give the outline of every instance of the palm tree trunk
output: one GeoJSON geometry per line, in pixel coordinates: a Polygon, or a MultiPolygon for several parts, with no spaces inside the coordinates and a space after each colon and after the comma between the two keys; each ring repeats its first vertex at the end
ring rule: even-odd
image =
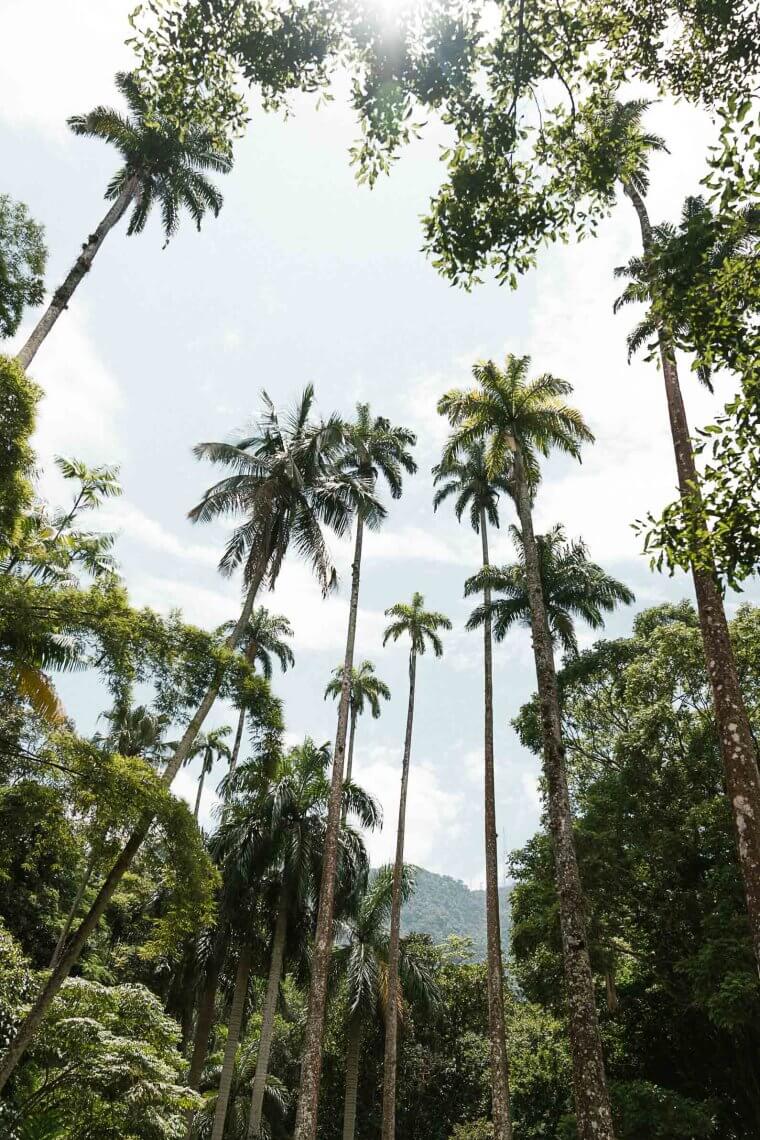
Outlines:
{"type": "Polygon", "coordinates": [[[363,532],[363,520],[358,515],[357,520],[349,615],[336,740],[327,815],[317,922],[312,957],[311,977],[294,1136],[294,1140],[316,1140],[320,1080],[328,978],[332,952],[334,899],[341,827],[344,760],[349,711],[350,681],[353,662],[359,594],[363,532]]]}
{"type": "MultiPolygon", "coordinates": [[[[354,743],[357,718],[357,710],[351,707],[350,714],[350,721],[348,750],[345,777],[346,782],[350,781],[352,776],[354,743]]],[[[345,825],[347,814],[347,808],[344,803],[341,819],[344,826],[345,825]]]]}
{"type": "Polygon", "coordinates": [[[196,823],[198,819],[200,806],[205,778],[205,762],[198,781],[198,787],[193,815],[196,823]]]}
{"type": "MultiPolygon", "coordinates": [[[[225,937],[220,931],[217,936],[212,955],[208,963],[203,986],[198,1005],[192,1055],[186,1084],[193,1090],[197,1090],[206,1059],[211,1029],[213,1024],[217,991],[220,971],[225,951],[225,937]]],[[[187,1129],[187,1137],[190,1137],[194,1113],[192,1109],[186,1113],[187,1129]]]]}
{"type": "MultiPolygon", "coordinates": [[[[490,586],[483,589],[486,612],[484,627],[484,752],[485,756],[484,787],[485,858],[489,1032],[494,1140],[511,1140],[512,1134],[509,1093],[509,1074],[505,1027],[502,954],[498,881],[498,858],[495,804],[493,714],[493,664],[491,618],[489,610],[491,599],[490,586]]],[[[487,524],[485,510],[481,509],[480,521],[483,567],[489,566],[487,524]]]]}
{"type": "Polygon", "coordinates": [[[406,806],[413,723],[416,673],[416,654],[412,648],[409,661],[409,695],[401,783],[395,859],[393,871],[390,929],[388,956],[388,971],[383,1083],[382,1127],[381,1132],[382,1140],[394,1140],[395,1130],[399,980],[400,935],[406,806]]]}
{"type": "Polygon", "coordinates": [[[548,788],[549,823],[553,844],[568,1006],[575,1106],[580,1140],[614,1140],[614,1134],[588,949],[584,899],[575,849],[554,657],[540,575],[538,551],[533,528],[530,496],[520,450],[515,448],[514,463],[517,503],[524,544],[527,591],[530,605],[532,633],[543,740],[544,770],[548,788]]]}
{"type": "Polygon", "coordinates": [[[231,782],[236,770],[238,759],[244,728],[246,713],[245,709],[241,707],[230,762],[228,774],[228,787],[231,782]]]}
{"type": "Polygon", "coordinates": [[[50,303],[16,358],[20,364],[26,371],[44,340],[68,305],[73,294],[90,268],[96,255],[109,232],[121,219],[139,192],[139,179],[132,178],[120,193],[100,223],[84,244],[81,252],[62,284],[54,293],[50,303]]]}
{"type": "Polygon", "coordinates": [[[251,1105],[247,1132],[248,1140],[254,1140],[260,1135],[261,1129],[263,1101],[266,1085],[277,1004],[284,957],[287,928],[287,903],[283,893],[281,899],[274,933],[271,960],[262,1015],[262,1022],[256,1066],[252,1087],[251,1105]]]}
{"type": "Polygon", "coordinates": [[[64,926],[60,934],[49,965],[49,969],[54,969],[59,959],[73,922],[77,915],[83,898],[92,877],[97,859],[98,846],[94,843],[82,878],[80,882],[74,899],[69,910],[64,926]]]}
{"type": "MultiPolygon", "coordinates": [[[[745,890],[751,935],[757,966],[760,971],[760,778],[756,751],[746,708],[742,695],[722,597],[715,570],[692,568],[698,614],[718,734],[726,788],[731,810],[745,890]]],[[[697,519],[704,518],[699,481],[679,379],[674,346],[665,328],[659,327],[658,336],[669,418],[674,449],[680,495],[688,515],[697,519]]],[[[651,226],[644,201],[632,186],[626,185],[625,190],[638,215],[644,252],[651,246],[651,226]]]]}
{"type": "Polygon", "coordinates": [[[346,1059],[346,1078],[343,1129],[343,1140],[354,1140],[356,1119],[360,1053],[362,1036],[362,1022],[360,1016],[354,1016],[351,1020],[348,1033],[348,1043],[346,1059]]]}
{"type": "MultiPolygon", "coordinates": [[[[147,813],[136,826],[109,872],[89,910],[63,950],[42,991],[18,1029],[4,1056],[0,1069],[0,1092],[21,1059],[61,986],[78,960],[89,937],[95,928],[148,833],[154,817],[147,813]]],[[[218,666],[203,698],[162,775],[162,782],[168,787],[187,758],[199,731],[219,692],[224,675],[224,666],[218,666]]],[[[267,562],[263,562],[251,584],[239,620],[226,642],[227,648],[234,650],[250,618],[257,591],[265,572],[267,562]]]]}
{"type": "Polygon", "coordinates": [[[252,944],[247,941],[241,949],[237,968],[232,1000],[228,1022],[228,1030],[217,1098],[211,1140],[222,1140],[224,1132],[235,1061],[248,990],[252,959],[252,944]]]}

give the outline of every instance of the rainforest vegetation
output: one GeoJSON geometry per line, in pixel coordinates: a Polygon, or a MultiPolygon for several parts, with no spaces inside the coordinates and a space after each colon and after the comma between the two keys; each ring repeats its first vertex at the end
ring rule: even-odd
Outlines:
{"type": "MultiPolygon", "coordinates": [[[[749,0],[148,0],[129,19],[133,69],[116,74],[113,98],[68,119],[83,148],[100,143],[113,160],[102,212],[61,280],[50,280],[45,220],[0,186],[0,948],[0,1136],[12,1140],[285,1140],[649,1140],[756,1140],[760,1135],[760,610],[749,601],[760,558],[760,14],[749,0]],[[471,360],[436,403],[441,438],[426,526],[453,512],[472,565],[448,607],[410,559],[403,592],[388,598],[371,660],[361,638],[363,574],[397,502],[420,475],[417,432],[386,413],[383,388],[325,411],[310,380],[281,367],[230,419],[224,439],[189,440],[205,490],[188,490],[189,520],[218,536],[218,573],[235,583],[240,605],[220,626],[134,601],[107,512],[123,492],[115,456],[57,458],[61,503],[43,493],[35,433],[47,382],[43,362],[117,241],[196,227],[209,242],[250,116],[284,109],[293,95],[346,100],[355,118],[357,195],[380,183],[434,119],[448,134],[419,238],[431,272],[475,294],[485,279],[502,283],[505,302],[558,242],[595,241],[614,210],[628,210],[637,237],[618,271],[617,334],[648,363],[672,442],[673,502],[634,523],[653,576],[677,573],[683,601],[640,599],[561,518],[543,526],[553,456],[573,466],[594,447],[590,409],[577,406],[572,377],[514,350],[471,360]],[[410,800],[425,695],[442,691],[460,597],[466,597],[468,642],[477,646],[482,735],[466,744],[477,757],[483,884],[473,920],[453,884],[412,866],[410,800]],[[299,632],[270,594],[296,565],[327,598],[343,588],[342,658],[307,684],[335,715],[330,743],[307,731],[279,688],[299,662],[299,632]],[[651,216],[651,161],[669,148],[650,123],[654,100],[697,107],[714,130],[703,173],[673,218],[651,216]],[[497,791],[515,778],[494,739],[508,721],[540,769],[541,825],[519,850],[497,831],[497,791]],[[393,716],[397,734],[393,781],[381,805],[365,784],[373,722],[393,716]],[[500,662],[523,628],[533,697],[517,702],[500,678],[500,662]],[[712,424],[689,424],[683,392],[695,385],[727,394],[712,424]],[[61,695],[68,673],[99,707],[93,732],[61,695]],[[404,686],[391,694],[382,663],[394,646],[405,655],[404,686]],[[390,862],[371,867],[370,845],[382,827],[392,835],[390,862]],[[344,582],[333,552],[340,540],[352,548],[344,582]],[[610,615],[628,615],[625,635],[604,635],[610,615]],[[511,555],[492,561],[495,535],[509,535],[511,555]],[[192,773],[190,802],[177,784],[192,773]]],[[[174,345],[177,372],[191,345],[174,345]]]]}

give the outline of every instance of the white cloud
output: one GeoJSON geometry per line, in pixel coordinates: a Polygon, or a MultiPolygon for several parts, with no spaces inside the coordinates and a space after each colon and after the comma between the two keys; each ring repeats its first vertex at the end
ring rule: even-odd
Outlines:
{"type": "Polygon", "coordinates": [[[133,0],[99,0],[60,0],[42,5],[31,0],[5,0],[0,7],[0,40],[5,46],[0,74],[0,118],[12,131],[37,130],[60,142],[67,140],[66,118],[72,114],[86,112],[95,104],[114,102],[113,76],[117,70],[128,70],[134,66],[134,56],[124,42],[130,33],[127,17],[134,6],[133,0]]]}
{"type": "Polygon", "coordinates": [[[201,544],[184,542],[126,499],[117,499],[110,502],[99,511],[98,522],[102,529],[115,531],[146,548],[184,560],[212,567],[216,566],[219,560],[219,550],[214,547],[201,544]]]}
{"type": "Polygon", "coordinates": [[[464,547],[457,547],[448,542],[432,529],[427,529],[417,526],[406,526],[398,530],[386,529],[376,532],[367,532],[364,545],[367,556],[372,559],[405,561],[418,560],[459,565],[469,565],[472,561],[464,547]]]}
{"type": "Polygon", "coordinates": [[[130,592],[134,605],[151,607],[164,614],[175,609],[181,609],[185,621],[210,629],[238,615],[240,607],[236,589],[231,587],[229,594],[198,585],[189,580],[183,581],[176,576],[165,576],[136,573],[129,579],[130,592]]]}
{"type": "MultiPolygon", "coordinates": [[[[459,834],[460,818],[464,805],[464,795],[448,789],[442,781],[440,774],[431,762],[413,757],[410,772],[405,835],[405,861],[423,866],[434,871],[447,872],[448,863],[438,859],[437,851],[446,851],[447,844],[459,834]]],[[[372,863],[376,866],[394,859],[401,769],[401,751],[384,746],[377,746],[368,752],[362,760],[360,779],[362,786],[380,800],[384,814],[383,831],[367,834],[366,840],[372,863]]]]}
{"type": "Polygon", "coordinates": [[[33,362],[30,372],[45,394],[39,405],[37,427],[33,441],[43,473],[42,488],[44,494],[55,497],[62,484],[51,461],[55,455],[73,456],[91,464],[120,462],[125,457],[125,447],[119,431],[119,419],[124,403],[120,387],[114,375],[101,358],[90,337],[82,307],[78,307],[63,316],[33,362]]]}

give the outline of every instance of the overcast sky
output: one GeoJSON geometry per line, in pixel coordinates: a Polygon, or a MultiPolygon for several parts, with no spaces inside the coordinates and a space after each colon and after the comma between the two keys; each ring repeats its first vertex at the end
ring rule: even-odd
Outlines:
{"type": "MultiPolygon", "coordinates": [[[[536,372],[553,371],[574,383],[574,398],[598,437],[581,466],[561,459],[549,462],[536,509],[539,528],[561,521],[571,536],[584,536],[595,559],[634,588],[638,602],[609,621],[610,634],[627,634],[637,609],[690,594],[688,581],[652,575],[630,523],[673,498],[675,478],[661,378],[652,365],[626,362],[625,336],[634,313],[613,317],[614,268],[637,251],[636,217],[623,202],[593,242],[549,251],[516,293],[489,283],[468,294],[440,279],[421,253],[420,218],[442,175],[438,154],[445,135],[433,126],[373,191],[357,186],[346,155],[356,133],[351,113],[341,97],[317,111],[313,99],[297,98],[288,120],[254,111],[247,137],[237,145],[234,173],[221,180],[225,209],[198,234],[188,223],[165,250],[156,219],[140,237],[110,234],[93,269],[35,361],[32,373],[45,392],[36,439],[47,493],[61,493],[50,467],[56,453],[120,465],[125,495],[101,513],[101,524],[120,532],[117,550],[133,600],[165,611],[179,605],[189,620],[210,627],[236,614],[239,586],[215,573],[224,532],[190,525],[185,516],[214,475],[190,455],[196,441],[226,438],[256,415],[262,387],[282,406],[313,381],[321,412],[351,415],[357,399],[418,432],[418,474],[390,509],[384,531],[366,541],[356,658],[370,657],[394,693],[380,720],[359,723],[355,776],[382,800],[387,827],[370,841],[375,862],[392,853],[406,700],[406,659],[403,647],[382,649],[383,610],[417,590],[455,622],[441,662],[427,656],[420,664],[407,833],[407,858],[480,887],[483,879],[481,638],[462,629],[470,606],[462,599],[462,581],[477,565],[480,540],[445,508],[432,515],[430,473],[447,430],[434,410],[439,394],[463,383],[477,358],[529,353],[536,372]]],[[[70,136],[64,119],[99,103],[116,103],[112,73],[130,65],[126,18],[134,0],[1,0],[0,139],[2,190],[25,202],[47,229],[50,286],[55,287],[104,211],[103,192],[116,160],[107,145],[70,136]]],[[[284,700],[289,737],[333,738],[336,710],[322,698],[325,683],[343,653],[350,546],[332,543],[342,580],[338,594],[324,603],[304,566],[291,557],[267,605],[293,621],[296,669],[273,683],[284,700]]],[[[535,686],[529,638],[521,630],[496,649],[495,686],[498,814],[502,878],[507,853],[535,832],[540,812],[536,760],[519,747],[509,722],[535,686]]],[[[672,154],[654,160],[650,204],[654,219],[677,219],[683,196],[698,190],[710,125],[694,110],[660,105],[651,112],[651,125],[666,136],[672,154]]],[[[67,678],[59,688],[83,731],[92,731],[103,694],[67,678]]],[[[693,423],[707,422],[716,406],[686,373],[684,386],[693,423]]],[[[492,561],[512,558],[505,532],[492,538],[492,561]]],[[[195,773],[183,770],[176,788],[191,799],[195,773]]],[[[208,782],[203,817],[210,820],[215,779],[208,782]]],[[[209,723],[232,723],[232,711],[219,707],[209,723]]]]}

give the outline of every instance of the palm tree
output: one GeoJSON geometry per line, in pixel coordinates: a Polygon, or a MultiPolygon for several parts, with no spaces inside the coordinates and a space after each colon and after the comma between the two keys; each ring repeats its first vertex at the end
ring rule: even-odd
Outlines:
{"type": "MultiPolygon", "coordinates": [[[[210,443],[197,445],[196,454],[232,468],[234,473],[210,488],[190,516],[196,522],[244,512],[245,520],[232,532],[219,566],[228,575],[243,565],[244,602],[240,617],[224,644],[225,654],[214,662],[206,691],[161,777],[164,784],[169,787],[185,760],[219,692],[231,656],[250,621],[258,588],[265,582],[274,586],[292,540],[301,556],[309,560],[325,594],[335,585],[336,575],[322,528],[327,525],[339,536],[345,533],[357,503],[369,516],[376,501],[364,482],[336,469],[343,428],[336,417],[314,425],[309,419],[315,395],[310,385],[282,424],[269,398],[264,393],[265,409],[256,426],[255,434],[235,443],[210,443]]],[[[0,1066],[0,1091],[16,1067],[52,1001],[76,961],[147,834],[153,817],[149,815],[135,828],[117,858],[83,920],[69,940],[57,964],[10,1045],[0,1066]]]]}
{"type": "MultiPolygon", "coordinates": [[[[506,1040],[503,990],[503,969],[498,886],[498,860],[494,776],[493,703],[493,668],[491,622],[487,613],[483,623],[484,641],[484,803],[489,1036],[491,1067],[492,1106],[495,1140],[512,1140],[509,1089],[509,1070],[506,1040]]],[[[468,509],[471,526],[481,538],[483,572],[489,567],[488,524],[499,527],[498,503],[500,494],[512,494],[507,477],[500,472],[491,478],[487,470],[484,445],[477,441],[459,458],[452,458],[434,468],[434,482],[438,487],[433,500],[434,508],[455,495],[455,513],[459,521],[468,509]]],[[[490,584],[483,583],[484,607],[490,607],[490,584]]]]}
{"type": "MultiPolygon", "coordinates": [[[[239,865],[251,845],[251,836],[262,837],[268,848],[267,877],[273,888],[275,919],[257,1060],[253,1083],[248,1131],[249,1137],[259,1137],[277,1001],[287,947],[288,933],[308,911],[313,912],[320,881],[330,783],[326,773],[331,759],[329,745],[318,746],[308,737],[302,745],[293,749],[282,759],[271,779],[262,777],[258,765],[249,773],[241,768],[238,798],[214,840],[214,849],[222,855],[222,866],[230,857],[239,865]]],[[[239,963],[219,1091],[212,1140],[222,1140],[229,1093],[251,963],[250,948],[244,948],[239,963]]],[[[357,833],[346,831],[342,840],[338,868],[344,888],[351,889],[358,875],[366,870],[366,851],[357,833]]],[[[360,789],[347,783],[343,789],[347,807],[356,813],[363,827],[376,827],[379,815],[375,801],[360,789]]]]}
{"type": "MultiPolygon", "coordinates": [[[[378,719],[381,714],[380,700],[389,700],[391,695],[388,686],[376,676],[374,664],[368,660],[364,660],[358,668],[352,666],[349,682],[349,696],[350,724],[348,740],[348,751],[345,778],[350,781],[352,776],[354,743],[357,718],[364,713],[365,701],[369,706],[373,719],[378,719]]],[[[342,693],[343,667],[338,665],[333,671],[331,679],[325,690],[324,698],[331,696],[339,699],[342,693]]]]}
{"type": "Polygon", "coordinates": [[[387,1009],[384,1061],[382,1127],[382,1140],[393,1140],[395,1133],[396,1080],[399,985],[399,952],[406,807],[414,709],[417,657],[424,654],[429,643],[436,657],[442,657],[443,647],[437,630],[451,630],[451,622],[444,614],[424,610],[424,597],[415,591],[410,604],[398,603],[386,610],[386,616],[392,619],[384,633],[383,644],[408,636],[410,640],[409,669],[409,694],[401,782],[395,860],[393,870],[390,934],[388,958],[387,1009]]]}
{"type": "MultiPolygon", "coordinates": [[[[355,642],[364,526],[379,526],[385,512],[375,501],[369,510],[366,500],[355,499],[356,528],[349,613],[328,815],[323,871],[312,961],[311,978],[294,1140],[316,1140],[323,1039],[332,944],[335,880],[341,819],[341,800],[350,698],[350,682],[355,642]]],[[[343,425],[344,444],[341,463],[342,473],[357,486],[374,489],[380,476],[387,482],[392,498],[400,498],[404,472],[412,473],[417,469],[409,451],[416,441],[415,434],[403,427],[396,427],[383,417],[372,417],[369,405],[358,403],[356,421],[343,425]]]]}
{"type": "Polygon", "coordinates": [[[476,387],[468,390],[451,390],[438,403],[439,413],[447,415],[454,429],[444,453],[444,463],[454,460],[476,441],[485,443],[486,470],[494,474],[509,474],[523,538],[534,655],[540,703],[545,773],[548,791],[549,822],[553,843],[562,934],[577,1121],[582,1140],[611,1140],[614,1136],[588,949],[584,900],[574,843],[552,640],[542,588],[539,553],[533,529],[532,502],[540,478],[539,455],[547,455],[554,447],[579,459],[581,443],[594,439],[578,411],[563,402],[572,389],[567,382],[547,374],[528,381],[529,357],[508,356],[503,370],[490,360],[473,365],[476,387]]]}
{"type": "MultiPolygon", "coordinates": [[[[587,547],[582,540],[567,541],[562,525],[556,525],[545,535],[536,535],[542,588],[553,645],[560,645],[568,656],[577,656],[578,650],[573,617],[579,617],[594,630],[604,625],[603,613],[610,613],[619,603],[630,604],[636,599],[631,590],[588,559],[587,547]]],[[[527,587],[525,549],[519,528],[512,526],[510,530],[518,560],[511,565],[485,568],[465,583],[465,595],[470,596],[487,588],[502,596],[476,607],[467,622],[467,629],[479,628],[491,620],[496,641],[502,641],[515,624],[531,628],[531,613],[527,587]]]]}
{"type": "Polygon", "coordinates": [[[225,725],[206,733],[199,733],[190,751],[185,763],[189,763],[198,756],[202,757],[201,767],[198,779],[198,786],[193,815],[197,822],[205,778],[213,769],[215,763],[221,759],[231,760],[231,753],[225,739],[232,731],[230,726],[225,725]]]}
{"type": "MultiPolygon", "coordinates": [[[[720,585],[709,551],[701,551],[699,563],[691,565],[694,587],[724,771],[727,796],[730,804],[743,879],[755,956],[760,969],[760,786],[757,769],[757,755],[729,633],[720,585]]],[[[649,105],[644,99],[622,104],[612,101],[598,113],[591,125],[592,138],[601,131],[612,153],[626,154],[626,163],[618,162],[615,168],[624,193],[633,205],[639,222],[644,258],[640,271],[649,278],[652,299],[657,299],[658,285],[652,273],[652,257],[656,235],[650,220],[645,200],[649,182],[648,167],[650,153],[666,149],[662,139],[644,130],[641,120],[649,105]]],[[[692,521],[699,536],[707,534],[700,484],[678,372],[676,353],[679,314],[664,313],[658,304],[652,318],[660,357],[680,493],[686,517],[692,521]]],[[[632,348],[639,347],[635,333],[632,348]]]]}
{"type": "MultiPolygon", "coordinates": [[[[354,1140],[361,1047],[365,1028],[377,1012],[387,1021],[388,924],[391,908],[393,881],[392,867],[382,867],[372,879],[362,882],[345,916],[338,924],[339,944],[334,953],[335,975],[345,980],[347,1009],[347,1044],[343,1131],[343,1140],[354,1140]]],[[[438,1001],[437,986],[423,959],[402,942],[399,963],[401,992],[406,1001],[426,1007],[433,1007],[438,1001]]],[[[402,876],[402,901],[406,901],[414,890],[414,879],[410,868],[404,865],[402,876]]],[[[400,1000],[399,1013],[403,1004],[400,1000]]]]}
{"type": "MultiPolygon", "coordinates": [[[[273,614],[264,606],[259,606],[253,610],[248,626],[242,635],[239,644],[247,662],[253,669],[258,664],[264,677],[268,680],[272,677],[272,656],[276,657],[283,672],[289,667],[293,667],[295,662],[293,654],[285,639],[293,636],[292,626],[286,616],[273,614]]],[[[237,765],[247,710],[241,705],[237,727],[228,772],[228,786],[231,786],[237,765]]],[[[227,636],[234,627],[234,622],[228,622],[220,627],[220,632],[227,636]]]]}
{"type": "Polygon", "coordinates": [[[83,245],[81,253],[17,356],[22,368],[27,369],[44,340],[68,305],[76,289],[90,269],[95,257],[108,234],[131,208],[132,212],[127,231],[129,235],[142,232],[154,205],[160,208],[162,224],[167,242],[177,229],[182,208],[186,208],[199,230],[204,213],[210,209],[217,216],[224,200],[205,172],[227,173],[231,168],[231,157],[219,149],[210,133],[192,124],[181,133],[153,114],[135,76],[119,72],[115,79],[116,87],[127,102],[129,113],[127,117],[114,109],[100,105],[87,114],[70,118],[67,123],[75,134],[103,140],[115,146],[124,161],[107,186],[105,196],[112,204],[105,216],[83,245]]]}

